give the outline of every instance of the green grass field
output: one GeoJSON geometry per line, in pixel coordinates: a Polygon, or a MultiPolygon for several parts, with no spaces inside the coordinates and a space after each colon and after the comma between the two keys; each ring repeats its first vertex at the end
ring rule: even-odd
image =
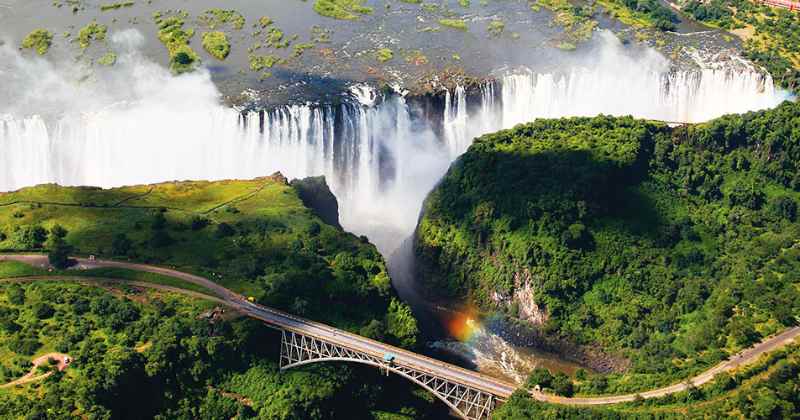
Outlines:
{"type": "MultiPolygon", "coordinates": [[[[255,298],[258,302],[356,332],[373,321],[395,326],[400,324],[386,321],[387,311],[401,311],[393,314],[414,324],[413,317],[405,317],[406,305],[389,307],[394,296],[384,262],[376,248],[365,240],[324,222],[301,200],[296,190],[281,175],[247,180],[174,182],[108,189],[66,187],[43,185],[0,195],[0,252],[48,252],[57,238],[53,231],[66,230],[63,240],[70,248],[69,254],[164,266],[206,277],[233,291],[255,298]]],[[[15,263],[0,264],[0,277],[18,277],[49,274],[54,275],[116,278],[160,284],[215,295],[202,287],[166,276],[119,269],[67,270],[48,273],[15,263]]],[[[409,324],[407,329],[394,331],[396,343],[413,343],[417,327],[409,324]]]]}
{"type": "MultiPolygon", "coordinates": [[[[136,186],[105,190],[93,188],[67,188],[54,185],[45,185],[28,188],[12,193],[0,194],[0,230],[7,238],[0,242],[0,252],[37,250],[15,240],[14,231],[20,226],[40,226],[47,230],[58,224],[69,232],[66,238],[78,255],[98,255],[156,263],[165,262],[208,276],[208,272],[196,269],[220,258],[216,254],[225,238],[217,238],[213,226],[224,222],[230,225],[258,218],[280,221],[276,223],[290,230],[303,230],[314,218],[289,186],[268,178],[247,181],[195,182],[164,183],[152,186],[136,186]],[[165,216],[169,225],[170,244],[156,248],[146,246],[151,236],[151,222],[158,209],[167,209],[165,216]],[[135,255],[112,255],[113,239],[123,233],[134,243],[135,255]],[[206,224],[203,229],[192,230],[192,222],[199,220],[206,224]]],[[[241,282],[226,275],[216,279],[242,292],[252,292],[241,282]]]]}

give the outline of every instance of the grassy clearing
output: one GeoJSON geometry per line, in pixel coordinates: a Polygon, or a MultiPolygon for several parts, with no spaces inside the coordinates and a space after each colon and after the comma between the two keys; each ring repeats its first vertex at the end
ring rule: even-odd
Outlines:
{"type": "Polygon", "coordinates": [[[2,261],[0,264],[0,279],[31,276],[46,275],[47,271],[22,263],[14,261],[2,261]]]}
{"type": "Polygon", "coordinates": [[[64,274],[73,276],[103,278],[119,279],[143,282],[189,290],[213,296],[215,296],[214,292],[202,286],[179,279],[163,275],[120,268],[97,268],[95,269],[76,271],[61,271],[58,275],[64,274]]]}
{"type": "MultiPolygon", "coordinates": [[[[400,328],[384,319],[389,315],[406,310],[389,304],[394,301],[382,257],[373,246],[322,221],[302,202],[296,190],[281,175],[245,181],[177,182],[103,190],[46,185],[1,195],[0,216],[0,251],[42,252],[51,245],[56,225],[67,231],[63,241],[73,248],[72,255],[95,255],[101,258],[127,260],[158,265],[167,265],[208,278],[234,291],[253,297],[262,303],[322,321],[333,322],[353,330],[375,321],[397,338],[397,343],[409,343],[415,340],[404,331],[416,331],[416,327],[400,328]],[[34,201],[35,196],[47,201],[34,201]]],[[[173,279],[141,273],[103,269],[79,272],[69,271],[54,274],[127,278],[207,292],[173,279]]]]}
{"type": "Polygon", "coordinates": [[[163,275],[120,268],[99,268],[79,271],[75,270],[48,271],[19,262],[13,261],[2,261],[0,264],[0,279],[38,276],[69,277],[79,277],[102,278],[116,279],[136,281],[178,288],[206,294],[214,296],[214,292],[204,287],[175,278],[163,275]]]}

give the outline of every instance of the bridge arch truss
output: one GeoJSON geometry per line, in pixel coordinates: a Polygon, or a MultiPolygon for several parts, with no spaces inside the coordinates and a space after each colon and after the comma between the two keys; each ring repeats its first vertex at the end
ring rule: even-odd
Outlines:
{"type": "Polygon", "coordinates": [[[378,368],[387,373],[391,372],[400,375],[426,389],[450,407],[456,414],[467,420],[480,420],[489,419],[492,411],[502,400],[493,394],[434,375],[423,370],[384,361],[382,357],[355,350],[314,337],[282,329],[280,368],[282,370],[317,362],[334,361],[355,362],[370,365],[378,368]]]}

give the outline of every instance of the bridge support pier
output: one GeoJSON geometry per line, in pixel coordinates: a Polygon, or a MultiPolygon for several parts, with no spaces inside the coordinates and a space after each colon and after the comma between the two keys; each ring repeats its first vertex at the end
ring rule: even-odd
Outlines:
{"type": "Polygon", "coordinates": [[[280,365],[281,370],[316,362],[329,361],[339,361],[363,363],[377,367],[387,375],[391,372],[398,374],[425,388],[449,406],[456,414],[467,420],[480,420],[489,419],[491,413],[498,403],[503,402],[497,396],[473,387],[430,373],[425,370],[410,366],[405,366],[401,363],[392,363],[384,361],[382,355],[376,355],[354,350],[341,345],[291,331],[282,330],[280,365]]]}

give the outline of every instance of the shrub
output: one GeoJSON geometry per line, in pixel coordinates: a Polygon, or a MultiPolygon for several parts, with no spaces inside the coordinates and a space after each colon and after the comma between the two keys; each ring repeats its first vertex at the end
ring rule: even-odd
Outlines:
{"type": "Polygon", "coordinates": [[[97,63],[101,65],[109,67],[115,65],[117,60],[117,56],[116,54],[112,52],[108,52],[100,58],[98,59],[97,63]]]}
{"type": "Polygon", "coordinates": [[[154,230],[161,230],[165,228],[167,224],[167,220],[162,212],[156,212],[153,217],[151,221],[151,228],[154,230]]]}
{"type": "Polygon", "coordinates": [[[194,217],[191,222],[191,230],[196,231],[202,230],[210,224],[210,220],[204,217],[194,217]]]}
{"type": "Polygon", "coordinates": [[[392,299],[388,310],[386,316],[387,333],[395,337],[400,345],[407,348],[413,348],[416,344],[417,336],[419,332],[416,319],[414,318],[408,305],[396,299],[392,299]]]}
{"type": "Polygon", "coordinates": [[[68,233],[68,232],[65,228],[58,224],[55,224],[50,230],[50,234],[52,237],[61,238],[65,238],[68,233]]]}
{"type": "Polygon", "coordinates": [[[52,44],[53,34],[47,30],[41,29],[37,29],[28,34],[23,40],[22,47],[26,49],[33,49],[40,55],[46,54],[52,44]]]}
{"type": "Polygon", "coordinates": [[[40,226],[34,225],[18,226],[14,232],[14,240],[19,248],[24,249],[40,249],[47,238],[47,231],[40,226]]]}
{"type": "Polygon", "coordinates": [[[569,397],[573,395],[574,392],[572,380],[563,372],[559,372],[554,376],[552,384],[552,388],[557,394],[569,397]]]}
{"type": "Polygon", "coordinates": [[[228,224],[223,222],[218,225],[216,230],[215,235],[218,238],[223,238],[231,236],[235,234],[236,233],[233,227],[232,226],[228,224]]]}
{"type": "Polygon", "coordinates": [[[112,241],[111,248],[112,255],[119,256],[129,255],[128,254],[132,248],[133,244],[131,240],[123,233],[119,233],[114,237],[112,241]]]}
{"type": "Polygon", "coordinates": [[[792,222],[796,221],[797,213],[797,202],[790,197],[786,196],[780,196],[770,201],[769,208],[770,213],[779,218],[785,219],[792,222]]]}
{"type": "Polygon", "coordinates": [[[40,302],[33,305],[32,309],[35,317],[39,319],[48,319],[52,317],[55,313],[54,307],[46,303],[40,302]]]}
{"type": "Polygon", "coordinates": [[[173,239],[166,230],[155,230],[151,238],[150,243],[152,247],[159,248],[168,246],[173,243],[173,239]]]}
{"type": "Polygon", "coordinates": [[[394,55],[392,50],[388,48],[381,48],[377,50],[376,54],[376,58],[379,62],[383,63],[392,60],[392,59],[394,55]]]}
{"type": "Polygon", "coordinates": [[[549,388],[552,386],[554,378],[548,369],[542,368],[535,368],[529,376],[527,380],[527,386],[532,387],[538,385],[542,388],[549,388]]]}
{"type": "Polygon", "coordinates": [[[314,9],[319,15],[341,20],[358,20],[358,14],[370,14],[374,10],[370,7],[362,6],[363,0],[315,0],[314,9]]]}
{"type": "Polygon", "coordinates": [[[6,290],[6,295],[10,304],[16,305],[20,305],[24,304],[25,300],[25,291],[20,285],[16,284],[11,284],[6,290]]]}
{"type": "Polygon", "coordinates": [[[439,22],[440,25],[447,27],[463,31],[467,31],[468,29],[467,23],[461,19],[440,19],[439,22]]]}
{"type": "Polygon", "coordinates": [[[225,33],[218,31],[203,33],[202,41],[202,45],[207,52],[218,60],[224,60],[229,55],[231,47],[230,43],[225,33]]]}
{"type": "Polygon", "coordinates": [[[765,199],[765,195],[761,190],[756,188],[755,185],[750,185],[736,184],[728,194],[728,199],[731,206],[739,205],[752,210],[759,210],[763,204],[765,199]]]}
{"type": "Polygon", "coordinates": [[[504,32],[505,28],[505,22],[498,20],[494,20],[489,23],[487,30],[491,36],[495,37],[499,37],[504,32]]]}
{"type": "Polygon", "coordinates": [[[48,262],[54,267],[58,269],[66,269],[69,265],[69,255],[73,252],[73,247],[66,243],[64,239],[56,236],[51,241],[50,249],[48,255],[48,262]]]}
{"type": "Polygon", "coordinates": [[[8,348],[12,351],[19,354],[26,355],[32,355],[41,347],[41,343],[37,339],[28,337],[15,337],[8,341],[8,348]]]}
{"type": "Polygon", "coordinates": [[[372,320],[369,324],[365,326],[360,330],[359,334],[365,337],[380,341],[384,340],[385,337],[384,332],[385,328],[382,322],[377,320],[372,320]]]}
{"type": "Polygon", "coordinates": [[[85,49],[89,47],[93,41],[102,41],[106,39],[107,31],[107,26],[93,22],[80,29],[78,37],[78,42],[81,49],[85,49]]]}

